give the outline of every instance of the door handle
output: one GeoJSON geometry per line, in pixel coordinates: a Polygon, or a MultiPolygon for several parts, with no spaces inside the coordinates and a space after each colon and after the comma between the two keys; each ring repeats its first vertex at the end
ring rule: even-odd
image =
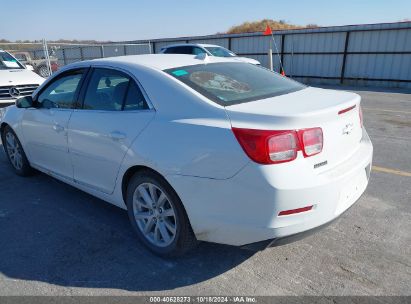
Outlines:
{"type": "Polygon", "coordinates": [[[125,139],[126,138],[126,134],[122,133],[123,132],[114,131],[112,132],[111,132],[109,136],[110,136],[110,138],[116,141],[125,139]]]}
{"type": "Polygon", "coordinates": [[[66,129],[64,127],[57,123],[56,122],[53,126],[53,129],[58,133],[62,132],[66,129]]]}

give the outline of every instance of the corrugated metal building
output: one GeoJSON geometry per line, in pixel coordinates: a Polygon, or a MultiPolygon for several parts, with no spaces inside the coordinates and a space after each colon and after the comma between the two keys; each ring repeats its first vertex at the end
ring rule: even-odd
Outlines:
{"type": "MultiPolygon", "coordinates": [[[[280,67],[279,61],[282,60],[285,72],[289,76],[306,83],[341,84],[411,88],[411,22],[362,25],[354,25],[280,31],[275,31],[274,35],[279,54],[277,55],[274,47],[273,54],[274,69],[278,72],[280,67]]],[[[173,43],[207,43],[220,45],[230,49],[240,55],[254,58],[260,61],[263,65],[268,66],[268,60],[267,53],[271,36],[264,36],[260,33],[246,33],[248,34],[217,35],[160,39],[151,40],[153,51],[158,53],[163,46],[173,43]]],[[[133,43],[146,43],[148,40],[140,40],[133,43]]]]}

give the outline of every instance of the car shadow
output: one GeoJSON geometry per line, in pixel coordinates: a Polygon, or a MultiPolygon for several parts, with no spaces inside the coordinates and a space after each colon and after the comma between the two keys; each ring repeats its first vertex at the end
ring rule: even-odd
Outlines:
{"type": "Polygon", "coordinates": [[[220,275],[237,266],[255,253],[234,247],[201,242],[198,248],[186,256],[178,259],[162,259],[152,254],[136,239],[129,223],[126,211],[111,205],[43,174],[39,173],[27,178],[17,177],[8,164],[0,143],[0,272],[5,276],[12,279],[37,281],[69,287],[110,288],[132,291],[155,291],[168,290],[201,282],[220,275]]]}

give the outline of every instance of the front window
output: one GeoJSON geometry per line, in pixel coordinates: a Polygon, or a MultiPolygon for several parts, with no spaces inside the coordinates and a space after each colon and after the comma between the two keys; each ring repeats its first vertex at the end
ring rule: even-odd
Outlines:
{"type": "Polygon", "coordinates": [[[3,51],[0,51],[0,70],[17,69],[24,69],[24,67],[12,56],[8,53],[3,51]]]}
{"type": "Polygon", "coordinates": [[[40,94],[37,99],[38,107],[47,108],[58,108],[69,109],[74,107],[79,86],[84,73],[84,69],[80,69],[71,71],[59,76],[56,80],[52,81],[40,94]]]}
{"type": "Polygon", "coordinates": [[[205,47],[205,49],[209,51],[213,56],[220,57],[235,57],[236,55],[236,54],[229,50],[222,47],[205,47]]]}
{"type": "Polygon", "coordinates": [[[231,62],[229,63],[213,63],[181,67],[165,70],[169,74],[192,88],[213,101],[223,106],[228,106],[251,101],[282,95],[303,89],[305,86],[297,82],[266,69],[252,64],[238,62],[238,63],[231,62]]]}

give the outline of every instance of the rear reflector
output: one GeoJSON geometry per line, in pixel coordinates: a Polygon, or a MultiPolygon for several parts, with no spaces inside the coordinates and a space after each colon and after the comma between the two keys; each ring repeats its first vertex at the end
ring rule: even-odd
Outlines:
{"type": "Polygon", "coordinates": [[[309,206],[308,206],[300,208],[288,210],[283,211],[279,212],[279,216],[289,215],[293,214],[300,213],[312,210],[313,206],[313,205],[309,206]]]}
{"type": "Polygon", "coordinates": [[[352,106],[347,108],[339,111],[338,114],[339,115],[343,114],[355,108],[357,106],[355,105],[352,106]]]}

